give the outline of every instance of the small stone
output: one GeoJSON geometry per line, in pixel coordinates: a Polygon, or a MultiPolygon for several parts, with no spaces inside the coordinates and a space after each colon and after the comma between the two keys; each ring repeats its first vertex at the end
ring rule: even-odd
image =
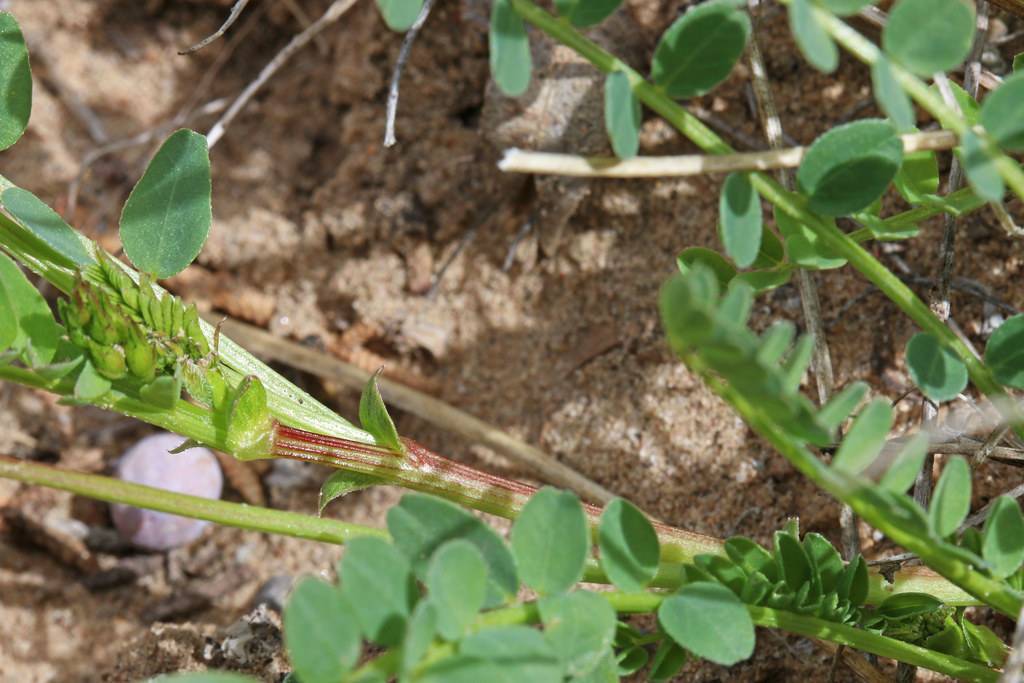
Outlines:
{"type": "MultiPolygon", "coordinates": [[[[117,476],[125,481],[211,499],[219,499],[224,480],[219,465],[213,453],[206,448],[196,447],[177,454],[169,453],[186,441],[180,436],[168,433],[159,433],[140,440],[122,456],[117,466],[117,476]]],[[[134,546],[147,550],[162,551],[185,545],[197,539],[209,523],[166,513],[142,509],[114,503],[111,507],[112,518],[119,533],[134,546]]]]}

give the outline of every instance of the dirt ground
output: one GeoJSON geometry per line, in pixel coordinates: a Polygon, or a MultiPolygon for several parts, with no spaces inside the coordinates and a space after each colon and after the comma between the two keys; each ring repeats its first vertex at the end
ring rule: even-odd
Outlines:
{"type": "MultiPolygon", "coordinates": [[[[168,286],[208,310],[221,311],[356,363],[377,366],[545,450],[666,522],[718,537],[740,532],[764,541],[791,516],[838,542],[838,507],[768,448],[669,353],[657,322],[656,295],[684,246],[716,246],[718,178],[652,181],[558,182],[503,176],[495,165],[505,145],[601,152],[600,80],[535,35],[540,78],[520,102],[504,101],[488,84],[486,28],[489,4],[481,0],[439,2],[414,48],[403,79],[395,148],[382,147],[387,86],[402,37],[386,30],[373,3],[363,0],[270,79],[213,150],[215,225],[198,263],[168,286]],[[454,257],[435,290],[433,277],[454,257]],[[527,219],[534,230],[515,240],[527,219]]],[[[278,682],[289,668],[279,654],[276,605],[296,575],[332,573],[341,548],[225,528],[211,528],[193,545],[158,556],[130,550],[117,539],[104,504],[0,481],[0,680],[26,682],[133,681],[170,671],[220,665],[278,682]]],[[[77,226],[116,251],[118,210],[154,146],[138,145],[83,162],[106,143],[184,125],[206,132],[216,117],[199,109],[222,98],[233,98],[327,0],[254,3],[225,39],[188,58],[175,51],[212,32],[229,11],[230,0],[10,0],[31,45],[36,87],[30,132],[0,159],[1,172],[60,209],[77,226]]],[[[51,396],[0,384],[0,452],[92,472],[109,472],[118,455],[151,428],[98,410],[59,406],[51,396]]],[[[817,275],[838,384],[865,378],[878,394],[896,399],[911,388],[900,358],[913,326],[849,268],[817,275]]],[[[786,132],[805,144],[839,120],[875,115],[866,69],[846,59],[832,77],[808,68],[788,39],[784,13],[770,8],[761,37],[786,132]]],[[[957,248],[957,274],[978,281],[1010,307],[1024,307],[1019,244],[1008,241],[987,211],[966,219],[957,248]]],[[[706,663],[687,667],[686,680],[825,680],[832,656],[805,639],[762,631],[754,659],[729,671],[706,663]]],[[[226,497],[311,513],[324,472],[288,462],[230,472],[226,497]]],[[[599,35],[637,66],[647,65],[657,37],[685,3],[627,0],[625,10],[599,35]]],[[[710,113],[740,149],[761,140],[744,66],[712,95],[691,103],[710,113]]],[[[530,473],[439,428],[398,412],[399,431],[451,457],[527,480],[530,473]]],[[[936,276],[939,224],[933,220],[916,240],[875,253],[921,279],[936,276]]],[[[352,495],[328,510],[331,516],[376,525],[401,493],[380,487],[352,495]]],[[[979,346],[1000,308],[958,291],[953,300],[954,319],[979,346]]],[[[796,287],[786,286],[757,301],[754,325],[801,317],[796,287]]],[[[641,134],[643,154],[685,153],[695,148],[650,114],[641,134]]],[[[346,416],[355,416],[357,396],[283,367],[282,372],[346,416]]],[[[1015,469],[989,465],[977,475],[979,504],[1020,481],[1015,469]]],[[[901,401],[901,426],[920,419],[919,399],[901,401]]],[[[866,552],[880,551],[864,529],[866,552]]],[[[1003,59],[1022,47],[1004,43],[1003,59]]]]}

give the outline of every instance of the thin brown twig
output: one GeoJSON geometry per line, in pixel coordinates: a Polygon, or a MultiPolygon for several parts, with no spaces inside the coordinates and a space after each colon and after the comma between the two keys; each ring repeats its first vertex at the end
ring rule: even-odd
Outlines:
{"type": "Polygon", "coordinates": [[[179,55],[186,55],[197,51],[205,47],[221,37],[236,21],[251,0],[237,0],[230,11],[228,17],[225,21],[216,31],[197,43],[189,47],[179,51],[179,55]]]}
{"type": "MultiPolygon", "coordinates": [[[[614,495],[603,487],[539,449],[518,440],[493,426],[438,399],[395,382],[383,378],[380,383],[383,391],[393,405],[471,441],[488,447],[521,465],[529,467],[545,480],[575,491],[584,498],[596,503],[607,503],[614,495]]],[[[222,331],[252,352],[360,391],[372,373],[309,348],[282,339],[253,326],[230,319],[224,322],[222,331]]]]}
{"type": "Polygon", "coordinates": [[[207,134],[209,148],[213,148],[225,133],[228,126],[262,86],[298,51],[312,40],[321,31],[339,19],[355,4],[358,0],[334,0],[321,17],[297,35],[266,64],[255,79],[241,92],[207,134]]]}
{"type": "Polygon", "coordinates": [[[399,98],[400,80],[411,51],[412,46],[418,34],[428,17],[433,6],[434,0],[425,0],[420,12],[415,21],[405,34],[393,71],[387,100],[386,119],[386,127],[384,141],[384,147],[393,147],[397,142],[395,131],[395,123],[399,98]]]}

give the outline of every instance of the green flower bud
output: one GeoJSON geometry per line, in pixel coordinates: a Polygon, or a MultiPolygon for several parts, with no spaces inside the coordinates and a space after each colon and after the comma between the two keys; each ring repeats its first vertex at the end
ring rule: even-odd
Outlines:
{"type": "Polygon", "coordinates": [[[140,331],[135,331],[125,345],[125,358],[129,371],[136,377],[148,383],[156,377],[156,363],[157,359],[155,348],[144,339],[140,331]]]}
{"type": "Polygon", "coordinates": [[[201,356],[207,356],[210,352],[210,348],[206,338],[202,331],[197,310],[194,303],[184,310],[183,321],[183,327],[184,333],[195,345],[201,356]]]}
{"type": "Polygon", "coordinates": [[[151,321],[151,325],[154,330],[159,332],[164,330],[163,310],[160,300],[154,297],[148,301],[149,312],[151,321]]]}
{"type": "Polygon", "coordinates": [[[89,354],[94,366],[99,374],[108,379],[115,380],[124,377],[127,372],[125,356],[119,348],[112,346],[104,346],[91,340],[87,340],[89,354]]]}
{"type": "Polygon", "coordinates": [[[229,411],[226,442],[229,452],[240,460],[250,460],[271,457],[274,423],[268,407],[265,389],[259,379],[254,376],[246,376],[235,390],[229,411]]]}
{"type": "Polygon", "coordinates": [[[202,405],[210,408],[213,404],[212,388],[207,380],[205,369],[191,361],[185,361],[182,365],[182,376],[183,382],[187,391],[192,398],[202,405]]]}
{"type": "Polygon", "coordinates": [[[176,330],[173,325],[173,321],[175,304],[174,297],[168,293],[164,293],[161,303],[161,316],[162,324],[159,329],[172,338],[176,334],[176,330]]]}
{"type": "Polygon", "coordinates": [[[167,297],[173,301],[173,307],[171,313],[171,323],[170,327],[172,336],[177,336],[183,333],[184,306],[181,300],[168,294],[167,297]]]}

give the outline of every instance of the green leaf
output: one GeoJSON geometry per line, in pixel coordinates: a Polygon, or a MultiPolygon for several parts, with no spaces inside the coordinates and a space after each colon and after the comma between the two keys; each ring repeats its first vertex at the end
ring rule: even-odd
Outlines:
{"type": "Polygon", "coordinates": [[[268,407],[266,390],[262,382],[255,375],[247,375],[234,390],[229,409],[226,442],[229,452],[237,458],[247,460],[269,457],[274,421],[268,407]]]}
{"type": "Polygon", "coordinates": [[[87,402],[91,402],[95,401],[111,390],[111,381],[101,376],[96,370],[91,361],[86,360],[77,378],[74,386],[73,395],[76,400],[87,402]]]}
{"type": "Polygon", "coordinates": [[[847,436],[840,445],[832,461],[832,467],[838,471],[850,474],[858,474],[870,465],[881,451],[892,425],[892,408],[885,398],[876,398],[865,407],[854,421],[847,436]]]}
{"type": "Polygon", "coordinates": [[[817,20],[810,0],[793,0],[789,6],[789,23],[791,33],[800,51],[811,65],[818,70],[825,73],[831,73],[835,71],[838,65],[839,55],[837,46],[821,24],[817,20]]]}
{"type": "Polygon", "coordinates": [[[3,316],[14,321],[14,325],[5,325],[6,329],[0,336],[9,338],[13,329],[13,339],[6,344],[23,355],[31,366],[46,365],[52,360],[57,350],[62,330],[56,322],[46,301],[36,288],[30,283],[16,263],[0,251],[0,310],[6,311],[3,316]]]}
{"type": "Polygon", "coordinates": [[[954,533],[969,513],[971,494],[971,474],[969,465],[963,456],[951,456],[945,466],[936,487],[929,511],[929,525],[932,532],[938,537],[945,538],[954,533]]]}
{"type": "Polygon", "coordinates": [[[590,547],[589,531],[585,513],[579,500],[573,493],[545,487],[532,496],[523,508],[511,531],[511,546],[522,581],[540,594],[556,594],[566,591],[581,579],[590,547]]]}
{"type": "Polygon", "coordinates": [[[951,352],[944,348],[936,337],[923,332],[917,334],[908,341],[906,348],[906,355],[909,372],[913,381],[927,397],[937,402],[947,401],[956,397],[967,386],[968,376],[966,366],[951,352]]]}
{"type": "Polygon", "coordinates": [[[181,395],[181,382],[178,377],[165,375],[156,378],[151,382],[141,387],[139,393],[141,398],[148,403],[159,408],[170,410],[174,408],[181,395]]]}
{"type": "Polygon", "coordinates": [[[340,564],[341,594],[350,607],[360,625],[361,632],[370,640],[381,645],[392,646],[399,644],[404,636],[406,620],[410,614],[417,595],[416,588],[408,561],[393,545],[379,538],[361,537],[348,542],[340,564]]]}
{"type": "Polygon", "coordinates": [[[605,123],[615,156],[624,159],[635,157],[639,147],[639,132],[642,121],[642,113],[640,103],[633,92],[629,77],[624,71],[614,71],[607,76],[605,84],[605,123]]]}
{"type": "Polygon", "coordinates": [[[750,19],[732,3],[713,0],[692,8],[670,26],[661,37],[653,56],[651,79],[672,98],[688,98],[705,94],[726,79],[743,52],[751,29],[750,19]]]}
{"type": "Polygon", "coordinates": [[[402,644],[401,653],[401,673],[406,674],[416,667],[427,653],[435,638],[437,631],[437,613],[433,604],[427,600],[420,600],[416,605],[408,621],[405,638],[402,644]]]}
{"type": "Polygon", "coordinates": [[[20,188],[12,187],[5,190],[0,198],[8,212],[26,228],[52,248],[60,256],[65,258],[68,266],[83,266],[94,263],[94,259],[90,256],[76,232],[55,212],[31,193],[20,188]]]}
{"type": "Polygon", "coordinates": [[[578,27],[587,27],[599,23],[612,14],[623,0],[556,0],[555,4],[559,15],[568,18],[572,25],[578,27]]]}
{"type": "Polygon", "coordinates": [[[973,5],[963,0],[899,0],[889,13],[888,20],[882,32],[882,45],[885,52],[892,58],[919,76],[929,77],[938,72],[951,71],[968,56],[975,32],[975,15],[973,5]]]}
{"type": "Polygon", "coordinates": [[[658,618],[665,631],[677,644],[698,656],[722,665],[729,666],[752,656],[755,643],[754,627],[747,609],[729,589],[715,583],[697,582],[685,586],[675,595],[668,597],[658,609],[658,618]]]}
{"type": "Polygon", "coordinates": [[[484,604],[487,591],[487,565],[475,546],[466,539],[454,539],[441,546],[431,559],[427,574],[426,583],[430,600],[437,608],[437,628],[442,637],[452,642],[463,636],[484,604]]]}
{"type": "Polygon", "coordinates": [[[126,201],[120,218],[120,235],[125,252],[135,267],[158,278],[167,278],[180,272],[196,258],[208,236],[212,220],[210,165],[206,137],[192,131],[183,129],[175,132],[161,146],[126,201]]]}
{"type": "Polygon", "coordinates": [[[493,681],[497,683],[503,683],[507,681],[519,681],[515,678],[504,678],[511,673],[506,671],[500,666],[488,659],[463,654],[459,654],[442,659],[431,665],[415,678],[416,683],[479,683],[483,681],[493,681]]]}
{"type": "Polygon", "coordinates": [[[355,664],[359,658],[361,641],[359,632],[347,612],[346,605],[336,587],[320,579],[306,577],[299,581],[289,598],[283,613],[284,634],[289,660],[303,683],[337,683],[355,664]]]}
{"type": "Polygon", "coordinates": [[[867,393],[868,387],[866,383],[858,381],[846,386],[843,390],[833,396],[829,401],[820,411],[818,415],[818,421],[830,431],[837,429],[851,414],[867,393]]]}
{"type": "Polygon", "coordinates": [[[605,599],[594,593],[583,591],[577,591],[570,593],[542,598],[538,603],[541,619],[544,625],[544,636],[562,662],[569,676],[583,676],[597,667],[614,638],[616,627],[616,612],[605,599]]]}
{"type": "Polygon", "coordinates": [[[1014,56],[1012,63],[1012,71],[1017,72],[1021,70],[1021,65],[1024,64],[1024,53],[1019,53],[1014,56]]]}
{"type": "Polygon", "coordinates": [[[586,674],[569,679],[574,683],[618,683],[620,679],[619,676],[619,665],[614,650],[608,647],[598,661],[597,666],[586,674]]]}
{"type": "Polygon", "coordinates": [[[377,5],[386,24],[391,30],[403,32],[409,29],[415,22],[423,6],[423,0],[377,0],[377,5]]]}
{"type": "Polygon", "coordinates": [[[675,677],[687,660],[687,653],[670,639],[666,638],[660,642],[653,658],[649,674],[649,680],[653,682],[667,681],[675,677]]]}
{"type": "Polygon", "coordinates": [[[774,581],[778,580],[780,576],[774,557],[765,548],[750,539],[742,537],[732,537],[725,542],[724,549],[729,558],[749,575],[759,573],[774,581]]]}
{"type": "Polygon", "coordinates": [[[888,596],[878,607],[878,613],[888,619],[893,620],[898,620],[929,613],[934,611],[943,605],[942,600],[926,593],[907,592],[888,596]]]}
{"type": "Polygon", "coordinates": [[[993,158],[987,152],[981,139],[972,130],[966,130],[961,137],[962,148],[961,157],[970,186],[978,196],[988,201],[995,202],[1001,201],[1005,191],[1005,185],[993,158]]]}
{"type": "Polygon", "coordinates": [[[798,169],[797,179],[801,188],[809,197],[809,208],[828,216],[841,216],[864,209],[881,196],[898,171],[902,160],[903,144],[891,122],[877,119],[865,119],[836,127],[819,137],[808,149],[798,169]]]}
{"type": "Polygon", "coordinates": [[[28,52],[23,35],[15,18],[8,12],[0,12],[0,90],[4,95],[0,100],[0,151],[9,148],[21,138],[28,124],[32,101],[32,81],[28,52]]]}
{"type": "Polygon", "coordinates": [[[880,482],[880,486],[893,493],[902,494],[913,484],[924,463],[930,439],[926,433],[921,432],[914,435],[904,446],[887,470],[880,482]]]}
{"type": "Polygon", "coordinates": [[[746,173],[733,173],[728,175],[723,185],[719,206],[719,233],[726,251],[738,267],[744,268],[750,266],[758,256],[762,239],[763,217],[760,197],[746,173]]]}
{"type": "Polygon", "coordinates": [[[1024,517],[1016,500],[1010,496],[1004,495],[996,499],[986,519],[983,531],[982,556],[991,565],[993,574],[999,577],[1007,577],[1016,571],[1024,561],[1024,517]]]}
{"type": "Polygon", "coordinates": [[[381,484],[383,480],[375,476],[357,472],[338,470],[333,473],[325,480],[320,489],[318,500],[318,515],[322,515],[325,508],[331,502],[350,493],[381,484]]]}
{"type": "Polygon", "coordinates": [[[529,85],[532,66],[532,60],[527,32],[523,21],[513,8],[508,0],[494,0],[491,17],[491,25],[489,35],[490,68],[492,77],[502,92],[508,96],[515,97],[523,94],[529,85]]]}
{"type": "Polygon", "coordinates": [[[626,676],[630,676],[636,673],[646,665],[649,660],[649,656],[647,650],[640,646],[633,646],[622,651],[616,656],[617,666],[617,673],[619,677],[626,676]]]}
{"type": "Polygon", "coordinates": [[[703,247],[691,247],[682,251],[677,258],[677,265],[681,273],[685,275],[692,271],[695,265],[700,264],[713,272],[722,290],[726,289],[731,281],[736,275],[736,268],[717,252],[703,247]]]}
{"type": "Polygon", "coordinates": [[[362,428],[371,434],[379,445],[397,453],[405,453],[405,447],[389,414],[379,391],[378,382],[382,369],[378,369],[365,385],[359,403],[359,416],[362,428]]]}
{"type": "Polygon", "coordinates": [[[1024,151],[1024,124],[1021,120],[1020,113],[1024,107],[1024,74],[1018,73],[1009,77],[995,90],[986,97],[981,106],[980,120],[983,126],[1002,149],[1013,152],[1024,151]]]}
{"type": "Polygon", "coordinates": [[[774,536],[775,558],[781,576],[790,590],[797,591],[802,585],[810,580],[812,576],[812,567],[810,563],[810,559],[799,540],[794,535],[784,532],[776,532],[774,536]]]}
{"type": "Polygon", "coordinates": [[[815,575],[820,582],[821,591],[826,595],[835,591],[845,567],[841,557],[835,547],[821,534],[812,532],[805,535],[803,542],[803,547],[810,561],[815,575]]]}
{"type": "Polygon", "coordinates": [[[983,625],[977,625],[968,620],[965,615],[961,615],[960,624],[967,642],[968,647],[974,656],[969,658],[983,663],[991,667],[1002,667],[1005,663],[1010,652],[1010,647],[1006,644],[990,629],[983,625]]]}
{"type": "Polygon", "coordinates": [[[422,581],[426,576],[430,558],[438,548],[451,539],[464,538],[474,545],[488,565],[488,594],[485,607],[494,607],[515,596],[519,587],[514,559],[505,544],[492,528],[462,508],[448,501],[421,494],[406,494],[399,503],[387,512],[387,526],[396,546],[412,564],[415,573],[422,581]]]}
{"type": "Polygon", "coordinates": [[[846,260],[822,243],[821,239],[818,234],[809,228],[799,223],[788,214],[776,208],[775,213],[776,223],[785,240],[786,249],[790,259],[794,263],[804,268],[821,269],[829,269],[841,267],[846,264],[846,260]]]}
{"type": "Polygon", "coordinates": [[[903,162],[893,181],[894,186],[907,201],[912,204],[921,204],[927,202],[930,195],[934,195],[939,190],[939,175],[937,157],[933,151],[917,151],[904,156],[903,162]]]}
{"type": "Polygon", "coordinates": [[[1019,389],[1024,389],[1024,314],[1017,314],[1008,319],[996,329],[987,342],[984,357],[985,364],[989,367],[997,380],[1004,385],[1019,389]]]}
{"type": "Polygon", "coordinates": [[[869,582],[867,566],[862,557],[858,554],[853,560],[846,565],[840,578],[836,589],[840,598],[847,601],[854,607],[862,605],[866,599],[869,587],[869,582]]]}
{"type": "MultiPolygon", "coordinates": [[[[972,127],[980,123],[980,113],[981,107],[978,101],[958,84],[954,81],[948,79],[947,83],[953,95],[955,101],[967,124],[972,127]]],[[[933,83],[929,88],[936,96],[943,97],[942,93],[938,85],[933,83]]]]}
{"type": "Polygon", "coordinates": [[[647,517],[633,504],[619,497],[607,504],[601,516],[598,528],[598,539],[601,566],[614,585],[623,591],[634,592],[643,590],[656,574],[659,561],[659,542],[656,532],[647,517]]]}
{"type": "Polygon", "coordinates": [[[560,683],[563,679],[563,665],[547,640],[538,630],[523,626],[503,626],[481,630],[470,635],[460,643],[459,650],[461,654],[490,662],[501,672],[500,678],[479,680],[494,680],[503,683],[560,683]]]}
{"type": "Polygon", "coordinates": [[[915,129],[916,117],[911,100],[896,79],[890,63],[884,56],[880,56],[871,67],[872,82],[875,98],[882,112],[886,114],[895,126],[898,131],[903,132],[915,129]]]}
{"type": "Polygon", "coordinates": [[[760,346],[757,352],[757,361],[766,367],[776,365],[790,347],[795,334],[795,327],[793,323],[787,320],[781,320],[773,323],[762,335],[760,341],[760,346]]]}

